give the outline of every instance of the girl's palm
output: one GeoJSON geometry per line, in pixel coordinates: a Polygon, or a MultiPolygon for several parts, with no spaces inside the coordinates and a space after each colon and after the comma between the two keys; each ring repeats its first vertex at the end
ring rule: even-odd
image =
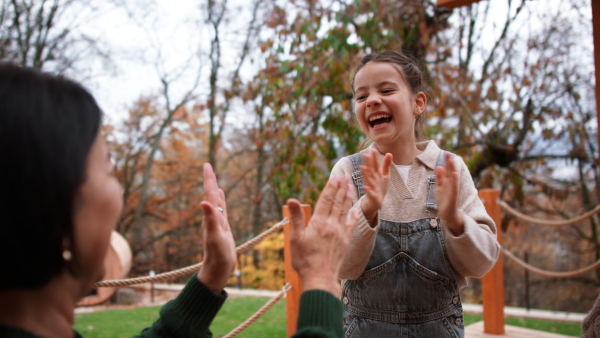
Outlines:
{"type": "Polygon", "coordinates": [[[366,153],[363,155],[364,161],[360,168],[362,172],[364,186],[365,196],[362,202],[361,207],[366,218],[370,220],[374,218],[378,210],[381,209],[385,195],[389,186],[390,176],[390,169],[393,159],[392,155],[388,153],[385,155],[381,165],[379,165],[377,150],[372,149],[371,153],[366,153]]]}
{"type": "Polygon", "coordinates": [[[441,218],[447,222],[450,228],[455,235],[462,234],[464,225],[461,212],[460,214],[457,204],[458,186],[459,175],[450,153],[447,152],[444,154],[446,162],[446,167],[436,167],[436,181],[435,196],[438,209],[441,218]]]}

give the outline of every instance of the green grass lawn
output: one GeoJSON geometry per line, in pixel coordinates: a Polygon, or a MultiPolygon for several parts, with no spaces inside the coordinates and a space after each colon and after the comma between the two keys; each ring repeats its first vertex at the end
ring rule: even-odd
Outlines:
{"type": "MultiPolygon", "coordinates": [[[[131,337],[139,333],[142,329],[151,325],[158,317],[159,307],[141,307],[127,310],[113,310],[80,315],[76,317],[75,329],[86,338],[120,338],[131,337]]],[[[221,337],[235,328],[265,304],[270,298],[256,297],[241,297],[228,299],[211,326],[214,337],[221,337]]],[[[286,337],[285,300],[281,300],[255,323],[241,333],[238,337],[258,338],[271,337],[286,337]]],[[[543,321],[539,320],[512,318],[507,318],[505,324],[578,337],[582,334],[580,324],[543,321]]],[[[464,314],[465,326],[482,320],[482,316],[464,314]]]]}
{"type": "MultiPolygon", "coordinates": [[[[504,322],[508,325],[522,327],[537,330],[572,336],[576,337],[580,337],[581,333],[581,325],[574,323],[555,322],[531,319],[515,318],[506,318],[504,322]]],[[[478,315],[464,314],[464,320],[465,326],[482,320],[482,316],[478,315]]]]}
{"type": "MultiPolygon", "coordinates": [[[[120,338],[131,337],[140,333],[142,329],[149,326],[157,319],[160,306],[154,307],[145,307],[123,310],[111,310],[81,315],[77,315],[74,327],[84,338],[120,338]]],[[[228,299],[223,306],[211,326],[214,337],[221,337],[234,329],[270,300],[270,298],[256,297],[240,297],[228,299]]],[[[286,325],[285,300],[281,300],[252,325],[242,332],[238,337],[260,338],[269,337],[286,337],[286,325]]]]}

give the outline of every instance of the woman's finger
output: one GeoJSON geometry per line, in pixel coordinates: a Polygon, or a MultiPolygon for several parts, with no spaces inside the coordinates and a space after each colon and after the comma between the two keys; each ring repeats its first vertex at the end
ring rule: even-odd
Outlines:
{"type": "Polygon", "coordinates": [[[342,224],[346,224],[348,218],[348,214],[352,206],[354,198],[354,190],[349,179],[348,179],[346,192],[342,205],[342,209],[339,215],[338,223],[342,224]]]}
{"type": "Polygon", "coordinates": [[[299,201],[292,199],[288,199],[287,204],[290,213],[291,231],[291,238],[294,239],[300,238],[305,229],[305,215],[302,207],[299,201]]]}
{"type": "Polygon", "coordinates": [[[223,190],[219,188],[218,190],[219,194],[219,201],[218,205],[224,210],[222,212],[226,217],[227,213],[227,207],[226,202],[225,195],[223,190]]]}
{"type": "Polygon", "coordinates": [[[215,174],[212,167],[209,163],[204,163],[204,183],[205,199],[214,205],[219,206],[219,190],[215,174]]]}
{"type": "Polygon", "coordinates": [[[337,220],[342,212],[344,204],[345,198],[348,188],[348,176],[339,176],[339,180],[330,211],[329,218],[334,219],[332,220],[337,220]]]}
{"type": "Polygon", "coordinates": [[[332,206],[334,202],[334,198],[338,189],[340,177],[339,176],[335,176],[330,178],[320,195],[317,201],[315,209],[315,216],[322,217],[326,217],[330,215],[332,206]]]}
{"type": "Polygon", "coordinates": [[[358,223],[359,217],[359,213],[358,209],[351,209],[350,212],[350,217],[347,217],[349,218],[340,224],[345,224],[346,235],[350,237],[354,229],[358,223]]]}
{"type": "Polygon", "coordinates": [[[219,223],[216,212],[218,212],[214,206],[210,202],[206,201],[202,201],[201,206],[203,210],[204,216],[204,220],[203,224],[205,231],[205,242],[210,239],[214,238],[215,230],[219,228],[219,223]]]}

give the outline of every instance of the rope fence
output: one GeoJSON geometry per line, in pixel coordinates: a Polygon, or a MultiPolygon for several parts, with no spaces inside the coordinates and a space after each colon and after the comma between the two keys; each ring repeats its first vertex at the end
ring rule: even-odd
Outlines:
{"type": "Polygon", "coordinates": [[[582,221],[591,217],[595,214],[600,213],[600,204],[593,209],[581,215],[571,219],[565,220],[543,220],[528,216],[516,210],[506,203],[506,202],[499,200],[498,203],[506,212],[512,215],[521,220],[531,223],[540,225],[559,226],[569,225],[575,223],[582,221]]]}
{"type": "Polygon", "coordinates": [[[254,314],[236,328],[222,338],[230,338],[234,337],[240,333],[252,324],[265,313],[283,297],[291,288],[290,284],[286,284],[282,289],[280,293],[274,297],[262,307],[254,314]]]}
{"type": "Polygon", "coordinates": [[[600,268],[600,260],[599,260],[588,266],[574,271],[568,272],[557,272],[540,269],[529,264],[522,260],[512,253],[502,246],[502,250],[506,255],[508,257],[519,265],[527,270],[538,274],[543,276],[557,278],[566,278],[575,277],[583,274],[598,268],[600,268]]]}
{"type": "MultiPolygon", "coordinates": [[[[167,280],[190,274],[199,270],[202,265],[202,262],[190,266],[152,276],[148,276],[115,280],[106,280],[95,283],[94,287],[121,287],[145,283],[149,283],[167,280]]],[[[264,232],[236,248],[236,252],[239,254],[254,246],[273,233],[281,229],[289,221],[285,218],[264,232]]]]}
{"type": "MultiPolygon", "coordinates": [[[[502,200],[498,200],[497,202],[503,210],[520,220],[539,225],[561,226],[573,224],[587,219],[600,212],[600,205],[589,211],[588,211],[581,215],[571,219],[563,220],[543,220],[528,216],[516,210],[502,200]]],[[[501,247],[502,251],[506,254],[506,256],[525,269],[529,271],[543,276],[555,278],[569,278],[579,276],[595,269],[600,268],[600,259],[590,265],[580,269],[568,272],[561,272],[545,270],[535,267],[522,260],[508,250],[504,247],[501,247]]]]}
{"type": "MultiPolygon", "coordinates": [[[[171,279],[198,271],[202,265],[202,262],[186,267],[168,272],[162,273],[157,275],[117,280],[108,280],[95,283],[95,287],[121,287],[144,283],[149,283],[171,279]]],[[[231,338],[236,336],[252,324],[273,306],[291,289],[291,285],[287,284],[282,288],[280,293],[271,299],[249,318],[225,336],[223,338],[231,338]]],[[[267,237],[272,234],[283,228],[284,225],[288,224],[288,220],[285,218],[267,230],[236,248],[236,253],[241,253],[245,251],[259,243],[267,237]]]]}

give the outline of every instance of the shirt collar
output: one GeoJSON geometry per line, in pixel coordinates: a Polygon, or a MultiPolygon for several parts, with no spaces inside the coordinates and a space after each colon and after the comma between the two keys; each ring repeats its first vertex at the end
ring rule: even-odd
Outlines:
{"type": "MultiPolygon", "coordinates": [[[[423,152],[415,158],[426,166],[431,169],[435,169],[437,162],[438,157],[441,150],[433,140],[416,142],[416,147],[423,152]]],[[[368,148],[361,152],[369,152],[373,149],[376,149],[374,143],[371,143],[368,148]]],[[[378,151],[379,161],[381,161],[384,155],[378,151]]]]}
{"type": "Polygon", "coordinates": [[[438,157],[441,150],[432,139],[431,141],[418,142],[416,143],[417,149],[424,151],[415,158],[420,161],[426,166],[431,169],[435,169],[438,157]]]}

